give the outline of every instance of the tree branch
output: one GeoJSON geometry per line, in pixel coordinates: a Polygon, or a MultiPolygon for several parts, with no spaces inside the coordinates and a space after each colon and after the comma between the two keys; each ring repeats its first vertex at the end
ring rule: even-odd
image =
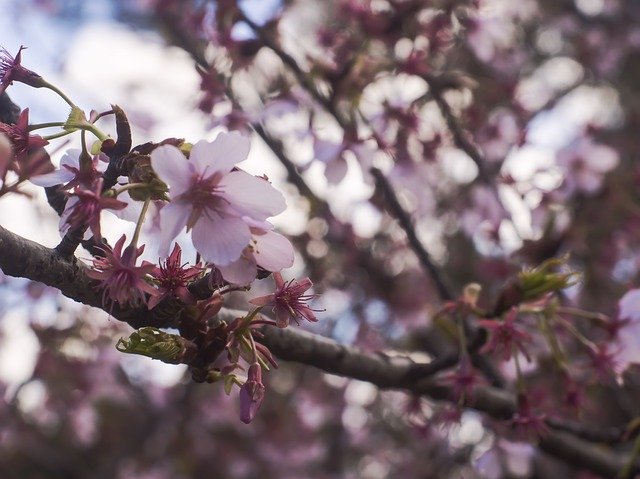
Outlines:
{"type": "MultiPolygon", "coordinates": [[[[329,373],[370,382],[382,389],[401,389],[437,400],[454,400],[451,389],[430,379],[415,379],[412,372],[417,364],[405,357],[393,357],[383,353],[368,353],[304,331],[263,327],[264,337],[261,341],[280,359],[297,362],[318,368],[329,373]]],[[[85,274],[86,267],[75,258],[63,258],[53,250],[21,237],[0,226],[0,269],[9,276],[28,278],[59,289],[64,295],[81,303],[107,310],[95,285],[85,274]]],[[[585,441],[563,431],[553,431],[540,440],[539,447],[548,453],[578,468],[587,469],[607,477],[615,477],[625,465],[629,458],[612,450],[585,441]]],[[[496,419],[510,419],[516,410],[516,401],[512,394],[500,389],[486,387],[476,389],[464,406],[483,412],[496,419]]],[[[158,317],[156,309],[149,311],[145,308],[126,308],[113,304],[110,312],[112,316],[137,328],[144,326],[166,327],[175,326],[177,318],[158,317]]],[[[633,471],[640,471],[640,465],[636,464],[633,471]]]]}

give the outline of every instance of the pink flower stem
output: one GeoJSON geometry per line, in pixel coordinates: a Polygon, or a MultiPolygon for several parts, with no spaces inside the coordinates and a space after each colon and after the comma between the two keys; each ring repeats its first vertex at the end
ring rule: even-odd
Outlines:
{"type": "Polygon", "coordinates": [[[264,320],[257,320],[252,322],[253,325],[264,325],[277,326],[277,323],[273,320],[266,320],[262,319],[264,320]]]}
{"type": "Polygon", "coordinates": [[[555,321],[557,322],[574,336],[577,340],[587,348],[592,351],[597,351],[598,347],[590,340],[583,335],[577,328],[568,321],[560,316],[555,316],[555,321]]]}

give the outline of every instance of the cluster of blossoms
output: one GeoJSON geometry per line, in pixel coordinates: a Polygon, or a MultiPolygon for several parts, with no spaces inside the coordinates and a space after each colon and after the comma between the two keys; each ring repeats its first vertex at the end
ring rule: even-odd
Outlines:
{"type": "Polygon", "coordinates": [[[277,365],[269,350],[257,341],[262,336],[260,326],[287,327],[290,320],[316,321],[314,310],[307,304],[315,295],[305,294],[313,285],[308,278],[285,282],[279,272],[293,265],[295,251],[289,240],[276,232],[268,219],[286,210],[285,199],[266,178],[252,175],[236,166],[249,155],[250,139],[237,132],[221,133],[212,141],[200,141],[192,145],[176,138],[132,147],[130,127],[124,111],[118,107],[89,117],[58,89],[21,65],[21,49],[15,58],[3,49],[0,53],[0,75],[3,90],[14,81],[37,87],[46,87],[61,95],[72,109],[65,122],[28,125],[28,110],[24,110],[14,124],[0,122],[0,162],[4,190],[6,171],[13,170],[19,176],[15,185],[26,179],[47,189],[50,202],[60,215],[60,229],[63,239],[57,249],[60,254],[71,256],[81,242],[93,254],[92,267],[85,272],[101,292],[105,307],[146,308],[158,317],[158,326],[142,328],[117,344],[120,351],[149,356],[166,362],[187,364],[195,381],[224,381],[227,393],[233,384],[240,386],[241,420],[250,422],[260,405],[264,394],[261,372],[277,365]],[[262,279],[273,272],[276,284],[276,292],[249,301],[255,306],[248,314],[225,321],[220,317],[226,293],[249,289],[260,273],[262,279]],[[41,149],[51,139],[70,134],[82,130],[82,148],[66,151],[57,170],[33,168],[32,151],[41,149]],[[102,236],[101,217],[105,209],[137,223],[132,239],[122,235],[112,248],[102,236]],[[139,260],[145,249],[139,237],[145,224],[153,235],[160,238],[159,254],[165,258],[159,265],[139,260]],[[182,259],[182,248],[174,241],[184,229],[190,234],[197,256],[196,265],[188,266],[182,259]],[[106,115],[114,115],[118,138],[113,139],[100,131],[95,122],[106,115]],[[63,129],[47,137],[30,135],[32,130],[54,126],[63,129]],[[159,329],[171,315],[170,325],[179,328],[180,335],[169,334],[159,329]],[[275,314],[275,320],[265,319],[259,311],[270,308],[275,314]],[[86,132],[98,139],[91,147],[86,144],[86,132]],[[247,379],[234,373],[243,369],[248,365],[247,379]]]}

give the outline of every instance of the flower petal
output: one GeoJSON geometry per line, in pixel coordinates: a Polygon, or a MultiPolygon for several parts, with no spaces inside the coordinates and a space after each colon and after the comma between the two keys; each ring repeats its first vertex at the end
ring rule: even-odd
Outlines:
{"type": "Polygon", "coordinates": [[[268,217],[276,215],[285,210],[286,204],[283,195],[271,185],[268,181],[251,175],[243,171],[233,171],[224,177],[218,185],[224,190],[224,196],[229,202],[231,207],[241,216],[248,216],[257,220],[263,220],[268,217]]]}
{"type": "Polygon", "coordinates": [[[257,266],[255,260],[251,257],[247,257],[243,254],[239,259],[225,266],[218,266],[219,269],[224,279],[229,282],[240,286],[249,284],[257,277],[257,266]]]}
{"type": "Polygon", "coordinates": [[[283,236],[270,230],[261,234],[253,236],[254,244],[254,250],[253,254],[258,265],[267,270],[272,272],[281,270],[292,266],[294,261],[294,252],[292,244],[283,236]]]}
{"type": "Polygon", "coordinates": [[[202,140],[193,145],[190,156],[190,160],[194,165],[199,173],[207,172],[207,177],[217,172],[228,173],[238,163],[243,161],[247,158],[250,148],[250,139],[237,132],[223,133],[219,134],[213,142],[209,142],[202,140]]]}
{"type": "Polygon", "coordinates": [[[179,149],[171,145],[162,145],[151,152],[151,166],[159,178],[170,187],[170,197],[174,198],[187,191],[191,185],[193,172],[189,162],[179,149]]]}
{"type": "Polygon", "coordinates": [[[186,225],[191,212],[191,208],[189,204],[178,200],[163,207],[160,211],[160,231],[161,237],[159,249],[159,253],[163,256],[169,255],[169,248],[172,242],[186,225]]]}
{"type": "Polygon", "coordinates": [[[251,238],[249,227],[240,218],[228,217],[221,217],[211,212],[209,216],[202,216],[192,229],[192,238],[193,244],[197,251],[200,252],[204,260],[211,262],[219,266],[225,266],[238,259],[244,249],[248,244],[251,238]]]}

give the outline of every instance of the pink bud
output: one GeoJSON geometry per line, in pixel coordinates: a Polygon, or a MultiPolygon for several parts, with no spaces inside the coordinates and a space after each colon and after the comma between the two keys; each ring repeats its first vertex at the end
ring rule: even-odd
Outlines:
{"type": "Polygon", "coordinates": [[[252,421],[261,405],[264,396],[265,388],[261,381],[261,366],[257,363],[253,363],[250,367],[248,373],[248,378],[244,385],[240,388],[240,420],[246,424],[252,421]]]}

